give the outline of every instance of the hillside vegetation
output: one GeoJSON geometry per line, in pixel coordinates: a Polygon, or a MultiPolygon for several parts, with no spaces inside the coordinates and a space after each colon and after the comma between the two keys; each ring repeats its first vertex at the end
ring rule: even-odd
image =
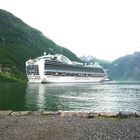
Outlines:
{"type": "Polygon", "coordinates": [[[0,9],[0,70],[3,66],[4,71],[0,71],[0,76],[0,81],[24,81],[26,80],[25,69],[25,63],[28,59],[33,58],[40,56],[44,52],[54,54],[59,53],[63,54],[73,61],[81,61],[76,55],[67,49],[58,45],[51,40],[45,36],[39,31],[31,27],[25,23],[20,19],[8,12],[0,9]]]}
{"type": "Polygon", "coordinates": [[[110,69],[110,74],[113,79],[120,80],[140,80],[140,52],[135,52],[135,53],[131,55],[127,55],[123,57],[118,58],[117,60],[113,61],[111,66],[110,69]]]}

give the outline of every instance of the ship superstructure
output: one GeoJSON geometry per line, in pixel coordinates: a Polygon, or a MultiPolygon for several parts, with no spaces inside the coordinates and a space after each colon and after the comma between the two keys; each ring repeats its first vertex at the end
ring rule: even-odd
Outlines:
{"type": "Polygon", "coordinates": [[[103,81],[106,77],[107,79],[107,75],[105,71],[100,65],[96,63],[93,65],[83,65],[83,64],[78,62],[74,62],[70,60],[65,56],[60,54],[53,55],[44,53],[44,55],[35,59],[31,59],[27,61],[26,62],[26,71],[29,83],[40,83],[65,82],[98,82],[103,81]]]}

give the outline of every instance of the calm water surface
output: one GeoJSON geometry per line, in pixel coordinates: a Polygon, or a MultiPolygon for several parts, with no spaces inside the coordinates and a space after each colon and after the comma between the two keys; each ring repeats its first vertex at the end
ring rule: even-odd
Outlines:
{"type": "Polygon", "coordinates": [[[140,83],[138,82],[111,82],[109,83],[87,84],[30,84],[0,83],[0,110],[6,109],[17,110],[37,110],[56,111],[60,110],[65,111],[87,111],[106,112],[123,111],[140,112],[140,83]]]}

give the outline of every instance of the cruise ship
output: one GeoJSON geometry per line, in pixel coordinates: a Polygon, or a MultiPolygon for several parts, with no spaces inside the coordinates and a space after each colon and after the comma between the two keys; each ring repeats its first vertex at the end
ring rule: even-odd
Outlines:
{"type": "Polygon", "coordinates": [[[78,62],[72,61],[65,56],[60,54],[53,55],[44,53],[44,55],[36,58],[34,59],[30,59],[27,61],[26,62],[26,72],[29,83],[58,83],[62,82],[66,83],[71,83],[75,82],[77,83],[88,82],[92,83],[104,81],[108,76],[106,72],[100,65],[96,63],[93,65],[83,65],[83,64],[78,62]]]}

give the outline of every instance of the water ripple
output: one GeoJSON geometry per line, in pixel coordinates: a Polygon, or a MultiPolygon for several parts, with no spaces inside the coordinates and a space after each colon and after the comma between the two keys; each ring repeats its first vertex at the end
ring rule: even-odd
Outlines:
{"type": "Polygon", "coordinates": [[[28,85],[27,90],[27,96],[26,94],[27,101],[26,103],[28,108],[30,108],[31,104],[34,105],[35,101],[38,108],[39,109],[53,111],[61,110],[70,111],[94,111],[99,112],[106,111],[104,112],[123,111],[140,111],[140,88],[139,83],[130,84],[126,83],[105,83],[101,84],[53,84],[43,85],[39,84],[35,85],[28,85]],[[31,100],[30,96],[35,98],[31,100]]]}

